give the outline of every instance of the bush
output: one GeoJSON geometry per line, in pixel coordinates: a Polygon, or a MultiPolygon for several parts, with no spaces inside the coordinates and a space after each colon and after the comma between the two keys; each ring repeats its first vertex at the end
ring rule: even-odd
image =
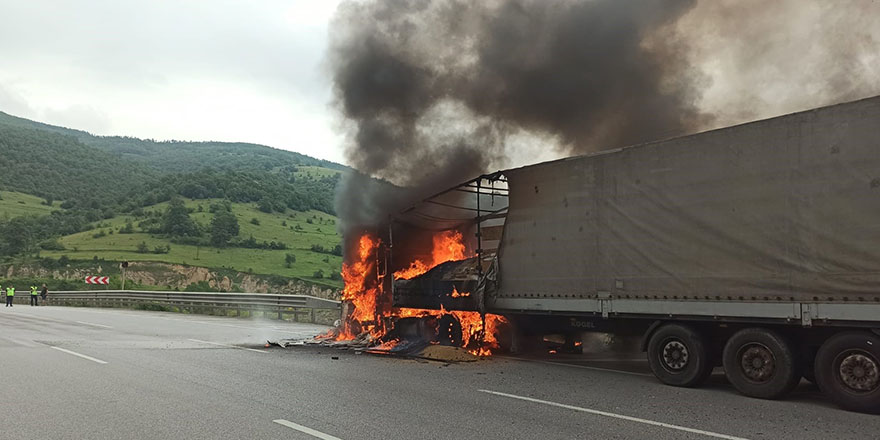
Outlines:
{"type": "Polygon", "coordinates": [[[256,225],[260,225],[260,221],[256,218],[252,218],[250,221],[251,224],[256,225]]]}
{"type": "Polygon", "coordinates": [[[143,304],[138,304],[134,306],[134,310],[157,311],[172,311],[168,307],[161,304],[153,303],[141,303],[143,304]]]}
{"type": "Polygon", "coordinates": [[[313,273],[313,278],[320,279],[324,278],[324,274],[322,269],[321,271],[320,269],[313,273]]]}
{"type": "Polygon", "coordinates": [[[49,239],[51,240],[46,240],[40,243],[40,248],[44,250],[65,250],[66,248],[56,239],[49,239]]]}
{"type": "Polygon", "coordinates": [[[190,292],[218,292],[219,290],[211,286],[209,282],[205,280],[194,283],[190,283],[183,291],[190,292]]]}
{"type": "Polygon", "coordinates": [[[137,245],[137,247],[136,252],[144,254],[149,252],[149,248],[147,244],[143,241],[137,245]]]}

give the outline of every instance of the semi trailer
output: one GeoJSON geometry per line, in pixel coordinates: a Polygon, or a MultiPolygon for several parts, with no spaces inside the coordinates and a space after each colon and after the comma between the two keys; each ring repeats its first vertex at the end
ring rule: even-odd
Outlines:
{"type": "Polygon", "coordinates": [[[387,233],[386,264],[392,271],[406,266],[425,249],[425,237],[442,231],[461,230],[474,257],[440,264],[418,278],[388,280],[394,307],[481,311],[505,316],[520,339],[539,334],[591,331],[640,336],[652,372],[663,384],[698,388],[719,365],[733,387],[746,396],[780,399],[805,377],[842,407],[857,411],[880,413],[880,96],[706,132],[486,174],[422,200],[395,216],[387,233]]]}

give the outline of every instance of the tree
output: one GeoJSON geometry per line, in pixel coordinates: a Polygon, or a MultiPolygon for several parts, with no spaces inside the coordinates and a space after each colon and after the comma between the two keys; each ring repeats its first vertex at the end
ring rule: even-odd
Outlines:
{"type": "Polygon", "coordinates": [[[296,258],[295,254],[289,253],[287,253],[285,257],[285,263],[287,268],[291,268],[294,263],[296,262],[296,258]]]}
{"type": "Polygon", "coordinates": [[[139,253],[147,253],[149,252],[149,248],[147,244],[143,241],[137,245],[137,250],[135,250],[139,253]]]}
{"type": "Polygon", "coordinates": [[[175,237],[199,236],[200,232],[197,224],[190,218],[188,210],[181,199],[177,198],[172,198],[163,218],[162,228],[162,232],[175,237]]]}
{"type": "Polygon", "coordinates": [[[240,230],[237,218],[233,213],[225,209],[218,209],[214,214],[211,224],[211,244],[217,247],[225,247],[233,237],[238,236],[240,230]]]}
{"type": "Polygon", "coordinates": [[[124,234],[130,234],[134,233],[134,227],[131,221],[127,221],[129,222],[126,222],[125,226],[119,230],[119,233],[124,234]]]}

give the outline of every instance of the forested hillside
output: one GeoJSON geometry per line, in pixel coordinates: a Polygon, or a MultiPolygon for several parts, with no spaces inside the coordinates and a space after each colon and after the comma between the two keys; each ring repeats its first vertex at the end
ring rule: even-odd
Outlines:
{"type": "Polygon", "coordinates": [[[319,280],[319,270],[328,276],[325,283],[337,283],[338,253],[329,255],[339,242],[335,229],[333,197],[342,172],[349,170],[342,165],[260,145],[241,143],[155,141],[124,137],[99,137],[85,132],[22,119],[0,112],[0,188],[8,200],[0,202],[0,259],[39,254],[69,258],[116,258],[196,264],[191,251],[206,247],[202,263],[244,270],[256,270],[271,274],[319,280]],[[245,226],[220,233],[227,211],[249,219],[245,226]],[[171,227],[173,213],[168,206],[184,206],[174,200],[184,200],[195,221],[186,220],[186,211],[178,212],[183,226],[171,227]],[[130,240],[108,240],[105,236],[118,231],[130,240]],[[253,231],[250,221],[266,223],[253,231]],[[136,247],[141,243],[150,248],[146,253],[136,247]],[[295,257],[301,262],[297,265],[287,260],[295,257]],[[194,211],[211,206],[212,212],[194,211]],[[274,240],[261,241],[261,237],[279,237],[274,240]],[[261,214],[245,214],[249,209],[261,214]],[[218,242],[218,235],[228,234],[218,242]]]}
{"type": "Polygon", "coordinates": [[[141,166],[120,160],[106,153],[83,144],[74,137],[48,131],[10,126],[0,122],[0,189],[26,193],[45,198],[75,202],[87,202],[93,199],[108,199],[115,202],[133,189],[141,190],[150,182],[157,178],[156,174],[141,166]]]}
{"type": "Polygon", "coordinates": [[[207,167],[228,170],[258,170],[269,171],[287,167],[306,166],[314,166],[341,171],[349,170],[343,165],[310,157],[297,153],[249,143],[166,141],[158,141],[118,136],[96,136],[83,131],[54,126],[24,119],[0,112],[0,125],[34,129],[73,136],[83,144],[93,147],[114,157],[142,165],[147,169],[160,173],[176,173],[197,171],[207,167]]]}

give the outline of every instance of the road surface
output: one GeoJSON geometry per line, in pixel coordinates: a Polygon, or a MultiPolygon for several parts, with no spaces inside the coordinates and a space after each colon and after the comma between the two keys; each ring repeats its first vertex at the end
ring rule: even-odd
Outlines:
{"type": "Polygon", "coordinates": [[[877,438],[880,434],[880,417],[841,411],[822,398],[815,387],[805,382],[786,401],[763,401],[740,396],[717,374],[709,386],[697,390],[663,386],[651,376],[639,354],[506,357],[471,363],[451,364],[376,356],[318,347],[264,348],[265,340],[311,335],[327,329],[317,325],[129,310],[17,306],[0,310],[0,409],[0,439],[214,439],[218,438],[351,439],[529,439],[680,439],[812,439],[877,438]]]}

